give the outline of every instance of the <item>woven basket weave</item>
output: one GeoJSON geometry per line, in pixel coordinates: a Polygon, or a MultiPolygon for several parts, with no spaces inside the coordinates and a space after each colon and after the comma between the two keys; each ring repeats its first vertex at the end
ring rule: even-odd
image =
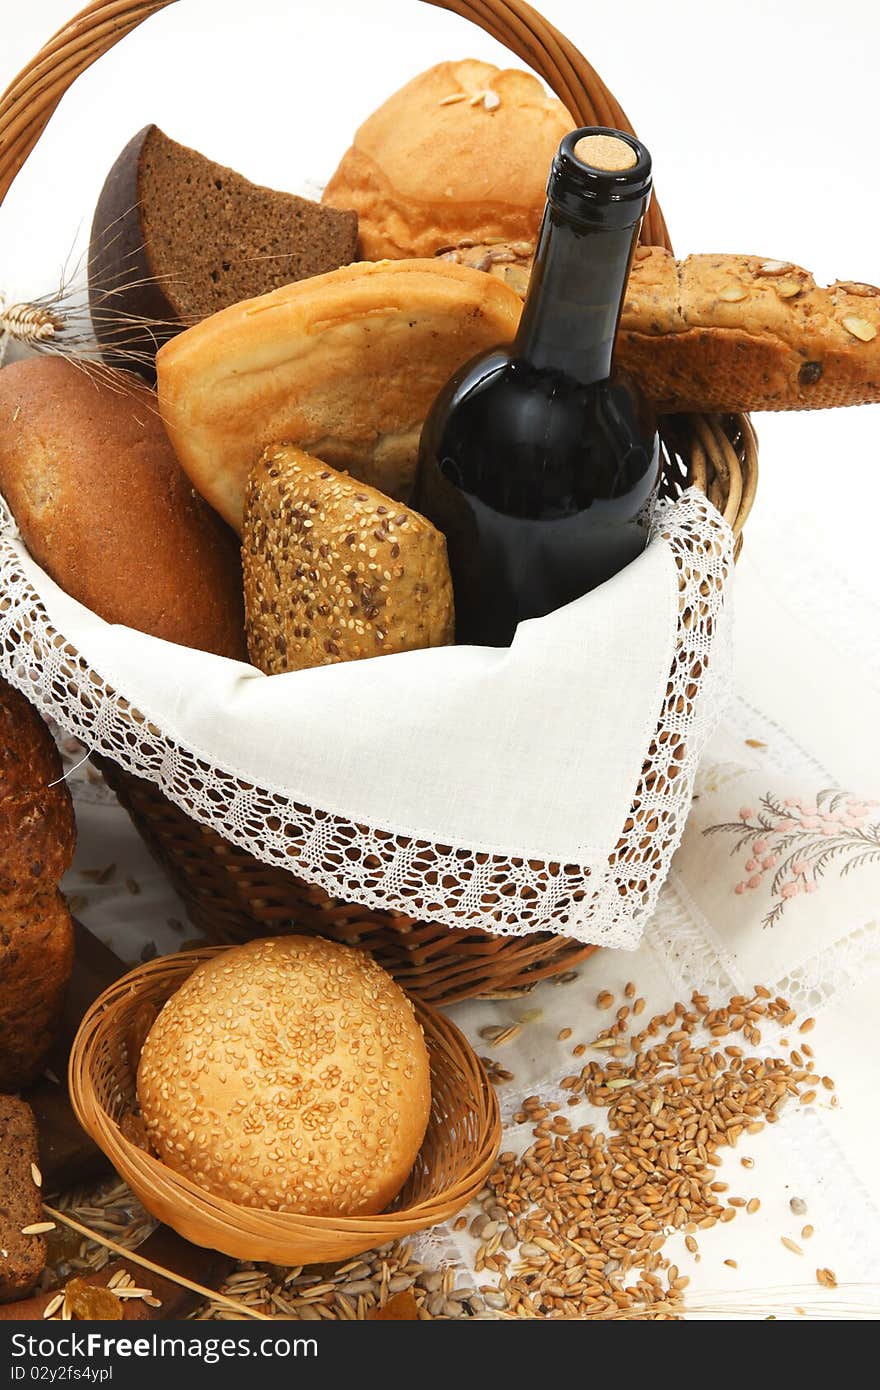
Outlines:
{"type": "MultiPolygon", "coordinates": [[[[438,1004],[473,996],[514,991],[569,968],[596,948],[548,934],[508,939],[473,929],[456,931],[388,911],[374,911],[340,902],[282,870],[266,866],[188,818],[150,783],[133,777],[105,760],[100,766],[145,839],[167,869],[196,926],[214,940],[233,942],[277,931],[309,929],[367,949],[413,993],[438,1004]]],[[[76,77],[145,19],[176,0],[96,0],[51,39],[10,86],[0,102],[0,198],[1,202],[63,95],[76,77]]],[[[546,81],[580,125],[599,124],[632,131],[627,116],[582,54],[557,30],[521,0],[427,0],[472,21],[502,43],[546,81]]],[[[757,453],[754,435],[746,416],[693,416],[667,418],[663,430],[666,495],[675,496],[689,483],[702,488],[728,520],[738,538],[752,505],[757,479],[757,453]]],[[[655,198],[642,228],[642,242],[670,247],[665,221],[655,198]]]]}
{"type": "Polygon", "coordinates": [[[289,1265],[337,1262],[450,1219],[480,1191],[497,1157],[501,1133],[497,1099],[482,1066],[462,1034],[447,1018],[417,1000],[413,1003],[429,1051],[432,1103],[427,1132],[412,1172],[390,1210],[379,1215],[341,1218],[282,1213],[242,1206],[209,1193],[127,1139],[118,1127],[125,1115],[135,1111],[137,1057],[130,1056],[129,1042],[136,1013],[147,1002],[159,1009],[198,965],[225,948],[209,947],[161,958],[137,968],[112,985],[92,1006],[81,1025],[69,1056],[70,1099],[78,1119],[151,1214],[191,1241],[239,1258],[289,1265]]]}

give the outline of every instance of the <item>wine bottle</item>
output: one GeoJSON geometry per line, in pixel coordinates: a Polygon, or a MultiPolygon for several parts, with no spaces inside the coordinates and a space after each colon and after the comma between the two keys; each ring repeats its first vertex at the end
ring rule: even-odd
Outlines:
{"type": "Polygon", "coordinates": [[[413,504],[446,534],[456,602],[456,640],[499,647],[511,644],[518,622],[548,613],[603,583],[643,550],[660,476],[659,441],[653,414],[631,381],[612,365],[614,341],[639,228],[650,197],[652,160],[646,148],[627,134],[604,128],[577,129],[563,139],[551,168],[546,205],[522,316],[514,343],[485,352],[464,365],[440,393],[424,424],[413,504]]]}

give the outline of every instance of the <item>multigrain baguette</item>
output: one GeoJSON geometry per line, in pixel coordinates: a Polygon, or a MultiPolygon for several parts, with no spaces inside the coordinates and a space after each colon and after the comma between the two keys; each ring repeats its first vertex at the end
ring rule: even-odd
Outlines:
{"type": "Polygon", "coordinates": [[[632,270],[617,343],[617,361],[634,375],[660,412],[791,410],[862,404],[880,400],[880,289],[865,284],[839,281],[823,290],[808,272],[790,263],[752,256],[694,255],[681,262],[660,248],[639,248],[632,270]]]}
{"type": "MultiPolygon", "coordinates": [[[[697,254],[679,262],[661,247],[641,247],[636,251],[620,325],[616,351],[617,364],[631,372],[660,412],[794,410],[880,402],[880,289],[860,282],[838,281],[823,290],[808,272],[790,263],[753,256],[697,254]]],[[[444,259],[490,272],[525,296],[530,260],[528,243],[496,243],[489,245],[463,244],[439,253],[444,259]]]]}

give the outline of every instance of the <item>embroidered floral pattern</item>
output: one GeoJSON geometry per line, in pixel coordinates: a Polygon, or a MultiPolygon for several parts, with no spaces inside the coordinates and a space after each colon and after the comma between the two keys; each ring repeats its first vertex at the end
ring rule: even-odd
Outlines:
{"type": "Polygon", "coordinates": [[[745,876],[734,885],[737,895],[759,888],[771,874],[769,887],[774,903],[763,919],[764,927],[776,926],[788,903],[802,893],[815,893],[826,870],[836,862],[841,878],[867,863],[880,862],[880,823],[868,823],[869,810],[878,803],[861,800],[838,788],[819,792],[812,800],[790,796],[782,800],[769,793],[760,800],[760,810],[748,805],[741,808],[738,821],[710,826],[703,833],[707,835],[721,832],[738,836],[730,855],[746,853],[745,876]]]}

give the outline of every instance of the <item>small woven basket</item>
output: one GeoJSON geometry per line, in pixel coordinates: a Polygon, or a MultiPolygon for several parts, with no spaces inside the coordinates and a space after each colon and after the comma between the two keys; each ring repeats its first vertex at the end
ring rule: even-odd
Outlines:
{"type": "Polygon", "coordinates": [[[154,960],[131,971],[100,996],[82,1021],[69,1057],[70,1100],[79,1121],[150,1213],[195,1244],[219,1250],[236,1258],[288,1265],[339,1261],[450,1219],[479,1192],[496,1160],[501,1134],[498,1102],[481,1063],[459,1030],[447,1019],[417,999],[413,1004],[429,1051],[432,1101],[426,1136],[407,1183],[387,1213],[341,1218],[298,1215],[242,1206],[209,1193],[127,1139],[119,1127],[125,1115],[136,1112],[136,1057],[129,1054],[135,1014],[147,1002],[159,1009],[199,965],[226,948],[207,947],[154,960]]]}
{"type": "MultiPolygon", "coordinates": [[[[370,951],[410,992],[434,1003],[448,1003],[471,996],[514,992],[570,968],[596,948],[550,934],[505,938],[475,929],[452,930],[386,910],[372,910],[336,900],[284,870],[267,866],[195,822],[148,783],[103,760],[106,779],[169,874],[195,925],[212,940],[235,942],[274,932],[309,929],[370,951]]],[[[46,44],[0,99],[0,202],[37,142],[60,99],[76,77],[148,17],[176,0],[95,0],[46,44]]],[[[599,124],[632,131],[624,111],[577,48],[523,0],[427,0],[470,20],[499,41],[543,78],[580,124],[599,124]]],[[[757,447],[751,425],[745,416],[669,416],[663,427],[666,496],[676,496],[689,484],[703,489],[739,537],[754,500],[757,477],[757,447]]],[[[644,221],[642,242],[670,247],[663,215],[655,198],[644,221]]]]}

